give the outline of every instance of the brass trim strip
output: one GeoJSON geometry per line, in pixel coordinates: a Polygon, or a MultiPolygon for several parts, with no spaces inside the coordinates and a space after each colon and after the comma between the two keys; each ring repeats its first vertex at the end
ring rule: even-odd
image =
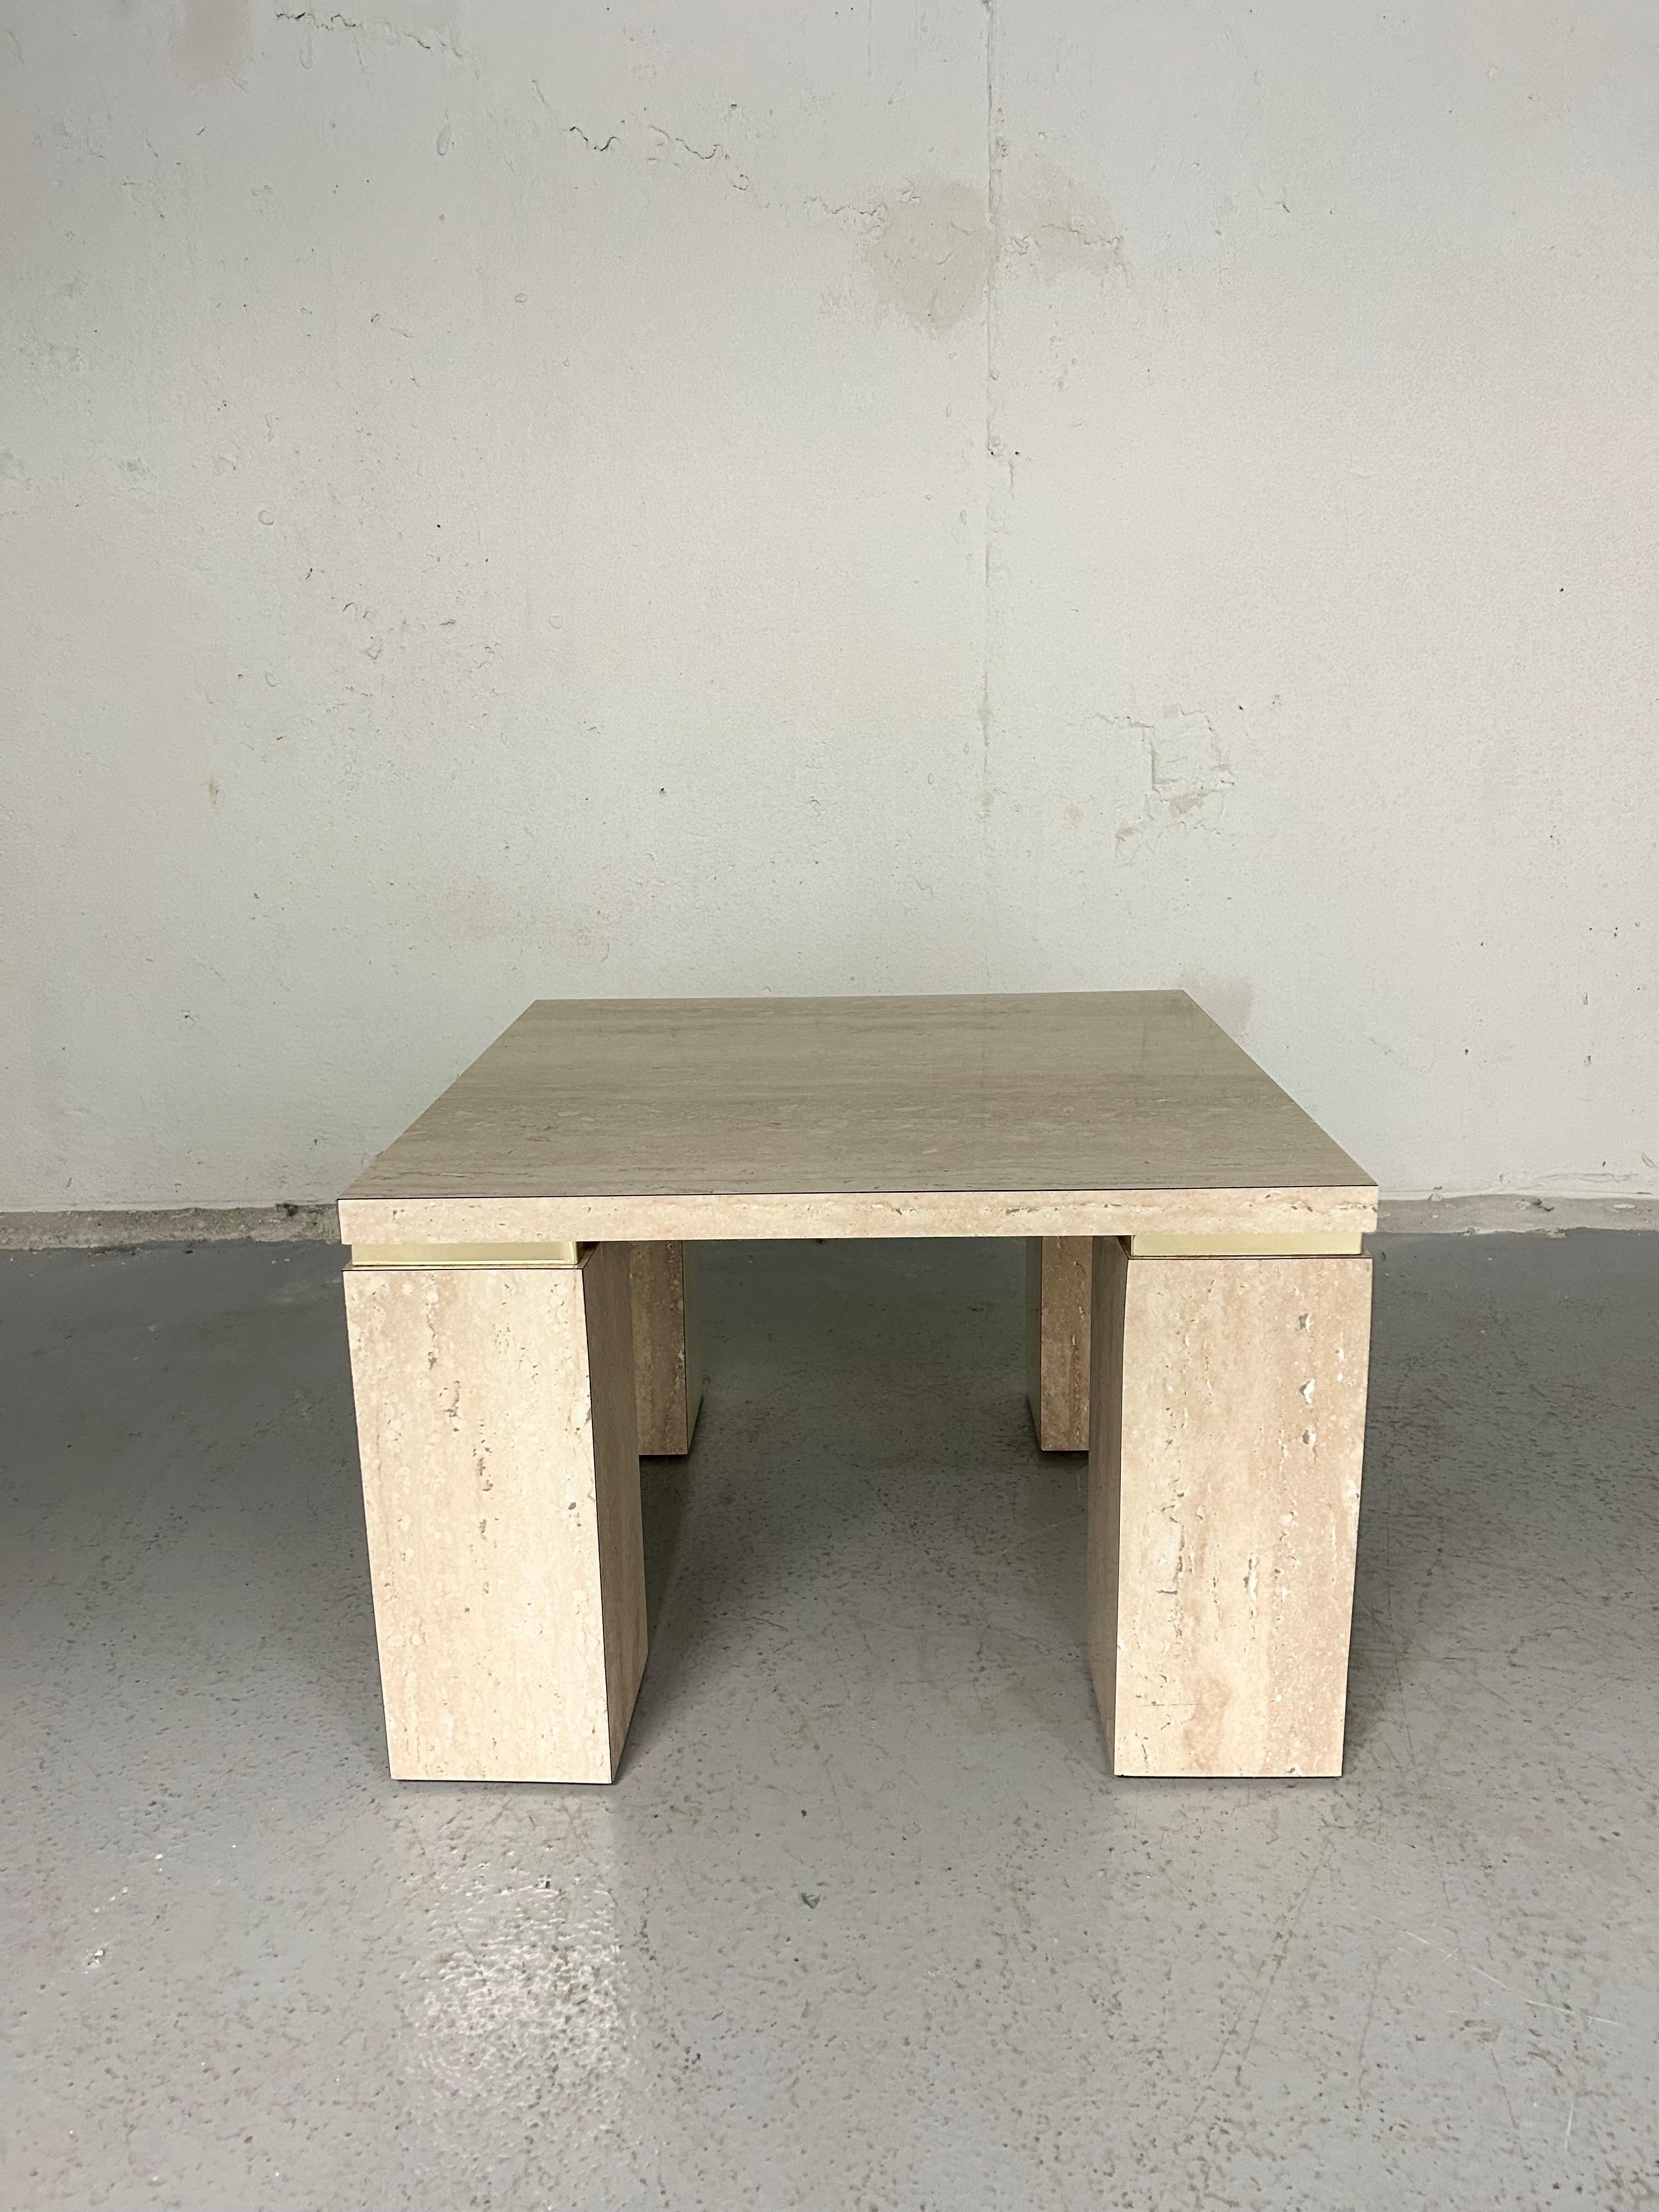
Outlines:
{"type": "Polygon", "coordinates": [[[1237,1233],[1221,1237],[1155,1233],[1133,1235],[1127,1241],[1131,1257],[1177,1256],[1221,1257],[1351,1255],[1363,1251],[1363,1232],[1355,1231],[1310,1236],[1237,1233]]]}
{"type": "Polygon", "coordinates": [[[592,1248],[569,1241],[524,1243],[504,1243],[380,1245],[354,1244],[351,1248],[352,1266],[388,1268],[477,1267],[571,1268],[580,1266],[584,1253],[592,1248]]]}

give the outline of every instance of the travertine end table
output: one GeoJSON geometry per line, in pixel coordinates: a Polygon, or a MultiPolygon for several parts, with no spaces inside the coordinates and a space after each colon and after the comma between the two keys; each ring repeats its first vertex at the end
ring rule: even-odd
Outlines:
{"type": "Polygon", "coordinates": [[[1028,1337],[1033,1413],[1046,1448],[1087,1448],[1089,1657],[1115,1771],[1186,1776],[1327,1775],[1340,1772],[1365,1405],[1375,1185],[1182,992],[1100,994],[720,1001],[543,1001],[533,1006],[355,1183],[340,1203],[348,1320],[392,1772],[402,1778],[607,1782],[615,1776],[647,1654],[638,1454],[689,1449],[699,1393],[692,1247],[702,1239],[1015,1235],[1030,1240],[1028,1337]]]}

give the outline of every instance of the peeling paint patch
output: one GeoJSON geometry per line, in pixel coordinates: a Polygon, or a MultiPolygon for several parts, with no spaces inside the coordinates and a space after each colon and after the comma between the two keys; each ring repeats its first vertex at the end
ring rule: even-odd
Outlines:
{"type": "Polygon", "coordinates": [[[241,65],[246,41],[246,0],[187,0],[170,44],[170,55],[185,84],[198,86],[234,79],[241,65]]]}
{"type": "MultiPolygon", "coordinates": [[[[425,52],[439,54],[455,61],[466,58],[447,27],[434,21],[426,23],[396,23],[380,18],[352,18],[337,10],[323,14],[308,8],[277,9],[275,20],[300,26],[308,36],[313,32],[360,35],[392,45],[410,44],[425,52]]],[[[304,65],[310,66],[308,49],[301,56],[304,65]]],[[[433,13],[429,8],[410,11],[422,15],[433,13]]]]}
{"type": "Polygon", "coordinates": [[[1082,273],[1105,280],[1115,275],[1127,276],[1122,234],[1104,199],[1081,186],[1052,162],[1025,157],[1005,172],[1000,220],[1000,273],[1048,281],[1067,273],[1082,273]]]}
{"type": "MultiPolygon", "coordinates": [[[[754,179],[736,155],[718,140],[705,147],[651,123],[632,125],[623,123],[610,128],[602,137],[576,121],[563,124],[564,137],[579,141],[584,152],[596,156],[607,155],[618,149],[638,161],[680,168],[713,166],[733,191],[749,194],[754,188],[754,179]]],[[[556,112],[537,79],[531,78],[531,89],[539,105],[550,115],[556,112]]],[[[763,193],[758,195],[761,204],[775,206],[781,204],[763,193]]]]}
{"type": "MultiPolygon", "coordinates": [[[[655,142],[654,149],[647,155],[647,159],[672,158],[682,155],[702,164],[718,162],[733,189],[746,192],[751,189],[752,179],[733,155],[718,141],[706,149],[654,125],[647,126],[651,138],[655,142]]],[[[593,150],[605,151],[605,146],[593,150]]]]}
{"type": "Polygon", "coordinates": [[[1156,725],[1115,717],[1115,726],[1136,732],[1146,750],[1148,787],[1139,813],[1120,824],[1115,838],[1117,860],[1132,864],[1174,834],[1195,830],[1218,832],[1235,775],[1207,714],[1174,706],[1166,708],[1156,725]]]}
{"type": "Polygon", "coordinates": [[[495,1887],[481,1880],[445,1899],[446,1911],[433,1918],[432,1950],[420,1978],[421,2002],[412,2018],[413,2049],[424,2070],[447,2093],[498,2112],[518,2109],[549,2081],[566,2098],[580,2096],[590,2115],[615,2108],[633,2023],[625,1955],[617,1937],[615,1904],[601,1883],[574,1891],[549,1880],[495,1887]]]}

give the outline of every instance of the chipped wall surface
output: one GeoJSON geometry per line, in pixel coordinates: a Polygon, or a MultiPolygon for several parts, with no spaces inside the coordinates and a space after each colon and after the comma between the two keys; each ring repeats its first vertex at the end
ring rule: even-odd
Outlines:
{"type": "Polygon", "coordinates": [[[1628,5],[1132,7],[546,8],[525,0],[386,0],[335,11],[242,0],[1,0],[0,722],[5,749],[0,1208],[299,1202],[333,1193],[534,995],[1188,987],[1394,1191],[1655,1188],[1654,866],[1657,20],[1628,5]]]}

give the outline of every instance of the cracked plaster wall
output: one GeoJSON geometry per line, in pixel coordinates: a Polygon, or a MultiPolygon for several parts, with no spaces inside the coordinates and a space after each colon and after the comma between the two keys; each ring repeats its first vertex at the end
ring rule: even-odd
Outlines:
{"type": "Polygon", "coordinates": [[[1,0],[0,728],[4,738],[2,1208],[302,1200],[334,1192],[533,995],[1187,986],[1395,1191],[1654,1188],[1655,394],[1656,20],[1620,4],[1497,9],[1083,6],[611,10],[406,0],[334,11],[235,0],[1,0]]]}

